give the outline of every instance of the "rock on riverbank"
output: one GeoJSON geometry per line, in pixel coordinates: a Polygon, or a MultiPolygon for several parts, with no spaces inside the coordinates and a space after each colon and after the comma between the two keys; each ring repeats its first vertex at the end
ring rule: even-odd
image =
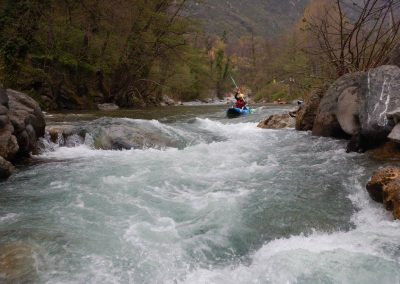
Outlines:
{"type": "Polygon", "coordinates": [[[0,180],[10,176],[14,169],[13,162],[20,158],[28,156],[36,147],[38,138],[44,136],[45,130],[45,118],[38,104],[32,98],[25,94],[12,90],[6,90],[0,86],[0,180]]]}
{"type": "Polygon", "coordinates": [[[318,108],[315,118],[313,122],[305,121],[304,115],[298,115],[296,123],[298,130],[312,130],[312,135],[351,139],[346,150],[361,152],[378,146],[389,139],[400,144],[400,126],[399,122],[400,112],[400,67],[385,65],[371,70],[367,72],[360,72],[348,74],[343,76],[333,83],[323,95],[321,101],[318,103],[318,95],[310,96],[314,99],[306,101],[304,109],[315,109],[315,104],[318,104],[318,108]],[[302,127],[305,125],[309,127],[302,127]]]}
{"type": "Polygon", "coordinates": [[[259,123],[257,127],[267,129],[275,129],[290,128],[294,128],[295,124],[295,119],[288,114],[278,114],[276,115],[272,115],[267,118],[263,121],[259,123]]]}
{"type": "Polygon", "coordinates": [[[366,188],[371,198],[375,201],[383,204],[387,211],[393,211],[393,217],[396,219],[400,219],[400,168],[389,167],[376,171],[367,185],[366,188]]]}

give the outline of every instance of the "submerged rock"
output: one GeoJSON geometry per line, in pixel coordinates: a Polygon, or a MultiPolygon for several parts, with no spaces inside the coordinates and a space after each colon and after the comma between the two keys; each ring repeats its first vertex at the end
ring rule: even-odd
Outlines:
{"type": "Polygon", "coordinates": [[[389,168],[382,169],[375,172],[371,179],[368,183],[366,187],[368,192],[372,199],[378,202],[383,203],[387,211],[392,211],[395,219],[400,219],[400,168],[389,167],[389,168]]]}
{"type": "Polygon", "coordinates": [[[0,245],[0,283],[28,283],[33,282],[37,277],[37,271],[36,273],[37,265],[35,262],[35,251],[33,247],[27,244],[15,243],[9,243],[11,244],[0,245]]]}
{"type": "MultiPolygon", "coordinates": [[[[96,149],[111,150],[135,149],[152,148],[160,149],[168,147],[181,148],[185,147],[188,142],[186,138],[179,131],[177,132],[171,127],[163,125],[157,121],[138,120],[119,118],[101,118],[82,125],[72,125],[50,126],[47,129],[51,141],[62,146],[72,147],[84,143],[96,149]]],[[[194,139],[189,137],[189,140],[194,139]]]]}
{"type": "Polygon", "coordinates": [[[280,114],[276,115],[272,115],[263,121],[259,123],[257,127],[267,129],[275,129],[290,128],[294,128],[295,126],[295,119],[288,114],[280,114]]]}
{"type": "Polygon", "coordinates": [[[111,111],[118,110],[119,108],[116,104],[110,103],[106,103],[102,104],[98,104],[97,106],[99,110],[104,111],[111,111]]]}

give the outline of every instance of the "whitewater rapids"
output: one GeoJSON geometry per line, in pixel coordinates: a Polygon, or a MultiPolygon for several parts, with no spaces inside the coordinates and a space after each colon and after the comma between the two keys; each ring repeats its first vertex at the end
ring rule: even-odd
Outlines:
{"type": "MultiPolygon", "coordinates": [[[[49,144],[42,154],[36,157],[32,166],[22,168],[9,180],[0,184],[0,247],[21,246],[28,249],[20,250],[21,258],[31,258],[14,276],[0,274],[0,282],[67,283],[365,283],[400,283],[400,224],[379,206],[370,200],[364,187],[372,172],[380,166],[363,155],[344,153],[345,142],[312,136],[292,129],[280,130],[263,130],[256,127],[257,121],[271,113],[286,110],[258,108],[254,117],[225,120],[223,109],[207,114],[168,120],[143,120],[124,118],[113,118],[108,122],[121,124],[135,131],[144,126],[158,135],[178,142],[162,145],[147,144],[140,148],[118,151],[95,149],[91,137],[70,145],[49,144]]],[[[0,261],[6,252],[0,250],[0,261]]]]}

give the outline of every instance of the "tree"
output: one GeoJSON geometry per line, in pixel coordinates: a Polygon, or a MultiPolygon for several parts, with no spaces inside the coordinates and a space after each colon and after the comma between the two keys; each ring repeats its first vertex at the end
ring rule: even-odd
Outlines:
{"type": "MultiPolygon", "coordinates": [[[[115,102],[123,107],[158,104],[164,92],[169,92],[172,87],[168,85],[174,75],[181,73],[191,79],[184,82],[200,86],[199,80],[205,80],[200,67],[207,62],[202,48],[193,48],[191,44],[191,36],[195,31],[194,24],[181,14],[188,0],[120,0],[116,5],[115,1],[101,0],[5,0],[0,7],[0,32],[1,78],[6,85],[29,93],[44,104],[45,108],[87,108],[97,102],[115,102]],[[195,57],[195,65],[189,61],[195,57]]],[[[179,94],[194,95],[188,93],[185,85],[179,94]]],[[[197,94],[202,92],[199,87],[197,94]]]]}
{"type": "MultiPolygon", "coordinates": [[[[316,12],[309,13],[304,20],[306,24],[305,28],[315,44],[314,46],[309,46],[310,52],[316,56],[324,56],[335,69],[337,76],[341,76],[349,72],[360,71],[365,71],[383,64],[387,61],[389,55],[399,43],[399,36],[400,20],[398,11],[400,6],[400,0],[370,0],[356,1],[336,0],[332,2],[327,1],[323,2],[322,7],[316,12]]],[[[321,5],[314,1],[313,5],[321,5]]]]}

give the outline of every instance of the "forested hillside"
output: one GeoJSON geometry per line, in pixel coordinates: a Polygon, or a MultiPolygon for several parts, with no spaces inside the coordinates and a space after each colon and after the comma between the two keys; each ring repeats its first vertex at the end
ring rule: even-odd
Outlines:
{"type": "Polygon", "coordinates": [[[286,1],[278,0],[253,0],[249,1],[237,0],[231,0],[225,1],[217,0],[205,0],[201,1],[193,1],[190,5],[189,9],[193,17],[201,21],[203,27],[209,32],[221,35],[225,30],[230,37],[239,37],[253,32],[256,36],[270,37],[277,37],[297,21],[302,16],[304,9],[311,0],[290,0],[286,1]]]}
{"type": "Polygon", "coordinates": [[[71,0],[67,1],[49,0],[9,0],[1,2],[0,20],[1,80],[6,86],[27,92],[40,102],[47,109],[58,109],[89,108],[99,102],[114,102],[123,107],[138,107],[159,104],[164,94],[174,95],[177,99],[199,97],[209,86],[205,83],[210,82],[206,55],[190,44],[193,33],[193,27],[181,13],[187,1],[159,0],[145,1],[71,0]]]}

